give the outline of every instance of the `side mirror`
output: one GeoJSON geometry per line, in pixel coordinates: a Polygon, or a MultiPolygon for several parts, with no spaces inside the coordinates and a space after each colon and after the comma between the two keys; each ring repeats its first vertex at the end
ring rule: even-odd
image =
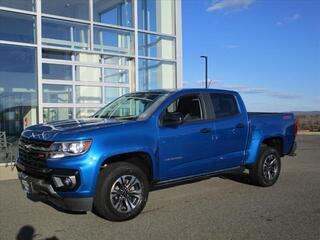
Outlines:
{"type": "Polygon", "coordinates": [[[174,112],[172,113],[166,113],[164,116],[163,121],[163,125],[178,125],[183,123],[183,121],[184,117],[182,113],[178,112],[174,112]]]}

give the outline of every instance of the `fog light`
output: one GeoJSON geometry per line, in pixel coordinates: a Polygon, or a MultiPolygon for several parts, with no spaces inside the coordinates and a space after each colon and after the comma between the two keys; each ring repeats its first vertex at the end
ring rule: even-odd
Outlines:
{"type": "Polygon", "coordinates": [[[71,181],[70,177],[66,177],[63,181],[64,186],[68,187],[72,186],[72,179],[71,181]]]}
{"type": "Polygon", "coordinates": [[[76,176],[52,176],[53,182],[56,188],[65,188],[70,189],[76,186],[76,176]]]}

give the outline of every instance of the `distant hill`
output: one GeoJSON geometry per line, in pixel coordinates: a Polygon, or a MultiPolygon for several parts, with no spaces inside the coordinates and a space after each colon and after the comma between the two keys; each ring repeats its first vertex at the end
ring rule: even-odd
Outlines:
{"type": "Polygon", "coordinates": [[[299,130],[304,130],[316,132],[320,132],[320,111],[296,111],[294,113],[298,120],[299,128],[299,130]]]}
{"type": "Polygon", "coordinates": [[[302,115],[306,116],[315,115],[320,115],[320,111],[293,111],[294,114],[298,116],[302,115]]]}

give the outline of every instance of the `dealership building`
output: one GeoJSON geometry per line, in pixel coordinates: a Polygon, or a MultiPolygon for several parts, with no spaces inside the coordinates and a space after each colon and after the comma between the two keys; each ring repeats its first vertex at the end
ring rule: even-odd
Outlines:
{"type": "Polygon", "coordinates": [[[173,88],[182,87],[181,18],[181,0],[13,0],[0,0],[0,131],[5,131],[8,136],[18,136],[24,128],[34,124],[57,120],[88,117],[100,108],[119,96],[128,92],[152,89],[173,88]]]}

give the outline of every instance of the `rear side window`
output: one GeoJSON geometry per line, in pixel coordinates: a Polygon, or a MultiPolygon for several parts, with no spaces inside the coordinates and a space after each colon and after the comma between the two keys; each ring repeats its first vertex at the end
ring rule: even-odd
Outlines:
{"type": "Polygon", "coordinates": [[[228,117],[236,115],[239,113],[238,105],[234,96],[229,94],[225,94],[215,93],[214,94],[210,94],[211,99],[214,109],[215,117],[218,118],[228,117]]]}

